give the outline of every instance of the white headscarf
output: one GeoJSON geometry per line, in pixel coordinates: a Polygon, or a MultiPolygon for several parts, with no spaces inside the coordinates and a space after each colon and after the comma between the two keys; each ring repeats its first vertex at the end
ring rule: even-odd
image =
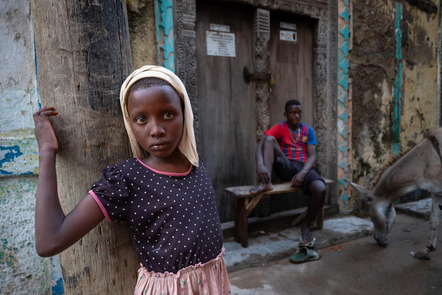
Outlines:
{"type": "Polygon", "coordinates": [[[191,107],[191,103],[184,85],[180,79],[171,71],[163,67],[159,66],[146,65],[136,70],[130,75],[126,79],[122,85],[120,93],[120,102],[123,114],[124,122],[129,139],[132,151],[135,157],[142,159],[146,157],[147,153],[138,143],[132,130],[129,123],[129,116],[127,108],[129,92],[132,85],[137,81],[141,79],[150,77],[162,79],[169,83],[179,95],[180,99],[184,102],[184,128],[182,137],[178,147],[182,154],[185,155],[192,165],[198,166],[198,154],[196,148],[196,144],[193,126],[193,113],[191,107]]]}

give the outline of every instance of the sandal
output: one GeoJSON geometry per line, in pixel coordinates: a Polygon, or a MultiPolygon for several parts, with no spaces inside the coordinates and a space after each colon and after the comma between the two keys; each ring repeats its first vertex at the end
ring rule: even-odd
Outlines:
{"type": "Polygon", "coordinates": [[[303,237],[300,237],[298,245],[301,248],[307,248],[312,249],[316,246],[315,245],[316,238],[313,238],[310,242],[306,242],[301,238],[303,237]]]}
{"type": "Polygon", "coordinates": [[[314,250],[306,248],[300,248],[298,251],[290,256],[290,261],[293,263],[297,264],[306,262],[311,261],[319,260],[321,257],[319,253],[314,250]]]}

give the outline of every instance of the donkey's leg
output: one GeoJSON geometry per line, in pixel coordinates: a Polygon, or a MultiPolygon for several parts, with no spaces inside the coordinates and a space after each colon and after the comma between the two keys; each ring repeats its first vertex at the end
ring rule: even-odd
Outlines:
{"type": "Polygon", "coordinates": [[[437,247],[437,229],[439,224],[440,212],[440,207],[439,207],[442,203],[442,195],[436,195],[432,194],[432,206],[430,218],[430,235],[429,239],[427,243],[427,248],[431,251],[435,251],[437,247]]]}
{"type": "Polygon", "coordinates": [[[426,245],[425,249],[414,254],[413,257],[419,259],[426,260],[430,260],[429,254],[437,249],[437,228],[439,223],[439,219],[440,211],[439,205],[442,204],[442,195],[438,195],[432,194],[432,206],[431,210],[429,223],[430,227],[430,235],[426,245]]]}
{"type": "Polygon", "coordinates": [[[387,232],[390,236],[392,227],[395,222],[396,218],[396,212],[394,206],[394,204],[390,204],[390,206],[388,210],[387,211],[386,218],[387,232]]]}

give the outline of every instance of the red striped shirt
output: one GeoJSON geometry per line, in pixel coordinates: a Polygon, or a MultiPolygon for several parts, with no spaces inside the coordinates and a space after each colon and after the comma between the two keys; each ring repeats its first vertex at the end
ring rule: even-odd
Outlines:
{"type": "Polygon", "coordinates": [[[303,123],[299,123],[299,129],[292,131],[288,126],[287,121],[285,121],[275,125],[265,132],[266,135],[272,136],[276,138],[279,143],[281,149],[289,160],[295,160],[304,163],[307,158],[307,145],[312,144],[317,144],[317,140],[313,128],[303,123]]]}

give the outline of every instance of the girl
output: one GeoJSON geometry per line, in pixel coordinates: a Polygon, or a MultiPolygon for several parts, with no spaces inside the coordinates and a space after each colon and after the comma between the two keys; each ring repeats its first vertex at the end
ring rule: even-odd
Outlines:
{"type": "Polygon", "coordinates": [[[36,210],[36,249],[40,256],[52,256],[66,249],[77,241],[105,218],[109,221],[126,221],[130,228],[136,253],[142,266],[139,271],[135,294],[230,294],[226,268],[223,260],[222,233],[212,185],[204,167],[198,159],[193,128],[193,116],[189,99],[183,84],[175,74],[165,68],[157,66],[145,66],[133,72],[121,86],[120,99],[124,120],[134,157],[116,165],[109,166],[102,171],[102,179],[94,183],[88,195],[65,217],[58,199],[55,165],[58,143],[48,117],[59,114],[51,107],[45,107],[34,114],[35,132],[38,143],[40,172],[37,189],[36,210]]]}

